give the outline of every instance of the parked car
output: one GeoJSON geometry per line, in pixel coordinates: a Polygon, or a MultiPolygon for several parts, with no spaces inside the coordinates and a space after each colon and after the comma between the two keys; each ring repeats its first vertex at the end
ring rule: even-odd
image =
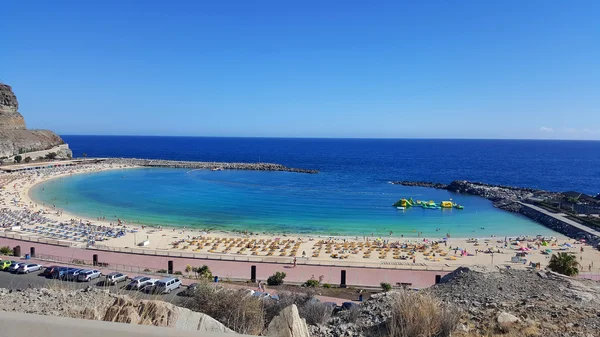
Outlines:
{"type": "Polygon", "coordinates": [[[0,270],[8,270],[8,269],[13,262],[14,261],[6,260],[2,260],[4,261],[0,261],[0,270]]]}
{"type": "Polygon", "coordinates": [[[101,276],[101,272],[97,270],[84,270],[79,273],[77,280],[81,282],[88,282],[101,276]]]}
{"type": "Polygon", "coordinates": [[[148,289],[151,293],[154,288],[156,284],[159,280],[157,279],[151,279],[147,281],[145,281],[145,283],[141,286],[140,286],[139,290],[143,292],[148,292],[148,289]]]}
{"type": "Polygon", "coordinates": [[[49,266],[44,269],[44,270],[40,275],[48,277],[51,277],[54,271],[61,267],[57,266],[49,266]]]}
{"type": "Polygon", "coordinates": [[[8,271],[11,272],[17,272],[18,269],[23,263],[16,262],[12,261],[11,265],[8,267],[8,271]]]}
{"type": "Polygon", "coordinates": [[[56,279],[63,279],[65,275],[71,268],[65,267],[59,267],[52,271],[52,273],[51,278],[56,279]]]}
{"type": "Polygon", "coordinates": [[[115,285],[120,282],[126,281],[128,278],[128,276],[124,274],[117,272],[112,272],[106,276],[106,284],[115,285]]]}
{"type": "Polygon", "coordinates": [[[126,289],[129,289],[138,290],[144,287],[145,286],[147,281],[151,280],[151,278],[150,277],[140,276],[139,276],[132,278],[129,284],[127,284],[126,289]]]}
{"type": "Polygon", "coordinates": [[[184,290],[179,293],[178,292],[178,296],[190,297],[194,295],[195,290],[197,289],[199,284],[197,283],[192,283],[188,285],[185,290],[184,290]]]}
{"type": "Polygon", "coordinates": [[[161,280],[157,281],[153,290],[153,293],[160,294],[165,294],[169,293],[173,290],[177,289],[182,286],[180,285],[182,284],[180,280],[176,278],[165,278],[161,280]]]}
{"type": "Polygon", "coordinates": [[[42,266],[43,265],[37,264],[21,264],[17,271],[17,273],[23,273],[27,274],[28,273],[37,271],[41,270],[42,266]]]}
{"type": "Polygon", "coordinates": [[[80,272],[85,271],[85,269],[81,269],[77,268],[79,269],[72,269],[68,270],[64,277],[64,280],[71,281],[76,281],[78,278],[78,274],[79,276],[80,272]]]}
{"type": "Polygon", "coordinates": [[[341,310],[349,310],[355,307],[358,307],[359,305],[359,304],[352,302],[343,302],[341,306],[341,310]]]}

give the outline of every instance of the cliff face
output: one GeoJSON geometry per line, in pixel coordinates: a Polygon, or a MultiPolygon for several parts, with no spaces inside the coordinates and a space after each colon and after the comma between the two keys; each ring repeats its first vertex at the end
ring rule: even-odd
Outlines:
{"type": "MultiPolygon", "coordinates": [[[[11,87],[5,84],[0,83],[0,158],[10,158],[19,154],[23,157],[27,157],[26,153],[30,152],[48,150],[58,146],[64,144],[62,138],[51,131],[47,130],[27,130],[23,116],[18,111],[18,101],[11,87]]],[[[57,150],[58,158],[65,158],[71,156],[71,151],[66,148],[57,150]]]]}

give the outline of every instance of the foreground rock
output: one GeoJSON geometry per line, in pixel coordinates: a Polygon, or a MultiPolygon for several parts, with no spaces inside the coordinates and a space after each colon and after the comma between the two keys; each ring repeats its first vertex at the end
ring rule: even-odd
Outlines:
{"type": "Polygon", "coordinates": [[[12,291],[5,289],[0,289],[0,311],[14,311],[41,315],[58,316],[135,324],[178,328],[180,329],[232,333],[232,331],[207,315],[176,306],[166,302],[158,301],[133,299],[127,296],[110,294],[105,291],[89,287],[85,290],[28,289],[20,291],[12,291]]]}
{"type": "MultiPolygon", "coordinates": [[[[420,292],[432,295],[455,310],[460,315],[459,322],[451,336],[484,336],[500,335],[532,337],[588,337],[597,336],[600,328],[600,283],[592,280],[566,277],[552,272],[519,270],[502,270],[486,267],[474,267],[470,268],[460,268],[443,278],[441,283],[420,292]]],[[[309,327],[312,336],[330,337],[357,336],[388,336],[388,325],[393,311],[391,307],[398,292],[376,294],[362,304],[356,312],[343,311],[333,315],[327,324],[309,327]]]]}
{"type": "MultiPolygon", "coordinates": [[[[8,160],[12,161],[12,157],[20,154],[23,159],[27,157],[27,153],[49,150],[55,152],[58,158],[66,158],[71,156],[72,154],[62,139],[52,131],[44,130],[27,130],[23,116],[18,111],[18,101],[10,86],[0,83],[0,159],[8,160]]],[[[45,153],[37,153],[30,156],[33,161],[39,156],[45,155],[45,153]]]]}
{"type": "Polygon", "coordinates": [[[542,271],[479,269],[460,268],[443,278],[441,283],[429,289],[436,296],[463,309],[463,323],[465,328],[483,334],[487,331],[523,331],[522,336],[595,336],[600,326],[600,282],[568,277],[551,272],[542,271]]]}
{"type": "Polygon", "coordinates": [[[310,337],[309,331],[305,320],[299,316],[298,308],[294,304],[283,309],[269,324],[267,329],[266,336],[277,337],[310,337]]]}

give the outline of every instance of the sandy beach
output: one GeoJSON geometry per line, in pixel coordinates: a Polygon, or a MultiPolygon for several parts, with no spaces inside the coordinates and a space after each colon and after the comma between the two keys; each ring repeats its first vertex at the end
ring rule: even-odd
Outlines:
{"type": "Polygon", "coordinates": [[[128,223],[127,219],[112,219],[86,218],[68,213],[48,205],[39,204],[30,198],[29,191],[33,186],[52,179],[58,179],[75,174],[92,174],[107,170],[135,168],[135,166],[100,163],[13,173],[0,173],[0,207],[9,220],[11,216],[24,216],[30,220],[20,222],[20,227],[13,227],[11,223],[1,223],[5,232],[27,236],[57,238],[83,248],[89,245],[108,249],[131,248],[200,254],[209,258],[219,259],[223,256],[246,256],[268,260],[284,260],[301,264],[323,261],[336,264],[355,264],[372,265],[391,264],[410,267],[449,267],[471,265],[509,265],[520,268],[536,262],[545,267],[553,252],[564,251],[576,254],[582,266],[582,271],[600,271],[600,253],[591,247],[557,233],[553,237],[543,238],[530,236],[514,237],[463,238],[445,237],[434,238],[372,237],[345,237],[278,235],[234,233],[222,231],[207,232],[197,228],[146,226],[128,223]],[[511,262],[517,254],[526,260],[526,264],[511,262]]]}

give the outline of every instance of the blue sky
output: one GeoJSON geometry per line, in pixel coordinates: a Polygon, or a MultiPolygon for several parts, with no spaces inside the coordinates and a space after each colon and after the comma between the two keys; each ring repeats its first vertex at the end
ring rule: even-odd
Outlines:
{"type": "Polygon", "coordinates": [[[600,139],[600,1],[375,1],[122,1],[37,1],[3,1],[1,25],[0,80],[13,86],[21,104],[20,110],[31,128],[48,128],[63,134],[107,134],[219,136],[497,138],[600,139]]]}

